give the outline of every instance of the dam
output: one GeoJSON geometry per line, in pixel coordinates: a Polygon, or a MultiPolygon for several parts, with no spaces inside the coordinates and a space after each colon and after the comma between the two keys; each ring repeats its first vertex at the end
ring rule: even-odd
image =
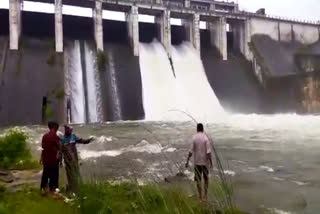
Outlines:
{"type": "Polygon", "coordinates": [[[318,82],[316,74],[320,67],[318,61],[320,54],[320,23],[316,22],[288,19],[269,15],[262,9],[254,13],[240,10],[238,3],[209,0],[105,0],[101,1],[85,0],[34,0],[49,5],[53,8],[52,13],[43,13],[23,11],[23,0],[9,0],[9,9],[0,9],[0,125],[14,125],[37,124],[53,119],[63,122],[78,123],[93,123],[123,120],[180,120],[179,116],[173,115],[172,110],[179,110],[187,112],[202,120],[214,118],[227,112],[252,114],[294,113],[307,114],[320,112],[320,97],[317,92],[318,82]],[[93,11],[91,17],[80,17],[63,14],[64,6],[79,6],[93,11]],[[103,16],[104,11],[116,11],[124,15],[124,21],[107,20],[103,16]],[[139,15],[146,15],[152,18],[152,23],[139,21],[139,15]],[[176,26],[171,23],[174,18],[182,23],[176,26]]]}

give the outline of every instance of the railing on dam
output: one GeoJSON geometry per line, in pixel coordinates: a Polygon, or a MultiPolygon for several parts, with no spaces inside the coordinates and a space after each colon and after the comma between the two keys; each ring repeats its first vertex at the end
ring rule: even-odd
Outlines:
{"type": "MultiPolygon", "coordinates": [[[[234,18],[239,18],[244,19],[252,17],[267,19],[277,20],[286,22],[306,24],[309,25],[320,25],[320,21],[314,21],[298,19],[267,14],[265,15],[238,9],[238,4],[233,0],[227,0],[221,1],[213,0],[98,0],[105,4],[121,5],[121,4],[129,6],[131,5],[138,4],[149,6],[152,8],[152,6],[158,6],[164,9],[173,10],[183,10],[189,12],[200,13],[209,14],[223,16],[231,16],[234,18]],[[186,6],[185,1],[190,1],[189,6],[186,6]],[[204,5],[205,2],[208,5],[204,5]]],[[[86,1],[90,2],[99,1],[97,0],[62,0],[64,1],[68,1],[70,4],[75,3],[85,2],[86,1]]],[[[30,0],[28,1],[43,2],[48,3],[54,0],[30,0]]]]}
{"type": "Polygon", "coordinates": [[[224,1],[204,0],[191,0],[192,5],[191,3],[190,7],[185,7],[184,1],[160,0],[103,0],[103,2],[108,3],[113,3],[117,4],[120,2],[125,2],[131,4],[139,4],[156,5],[164,7],[168,9],[176,9],[192,10],[195,12],[212,13],[222,15],[231,15],[234,17],[253,17],[269,19],[298,23],[313,25],[320,25],[320,21],[314,21],[291,18],[273,15],[268,14],[264,15],[252,12],[242,10],[234,9],[239,6],[233,1],[228,0],[224,1]],[[215,4],[219,7],[213,8],[206,5],[200,5],[204,2],[209,3],[215,4]]]}

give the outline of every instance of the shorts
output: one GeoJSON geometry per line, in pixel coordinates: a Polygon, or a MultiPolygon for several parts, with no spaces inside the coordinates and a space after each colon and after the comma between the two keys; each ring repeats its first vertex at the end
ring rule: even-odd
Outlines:
{"type": "Polygon", "coordinates": [[[202,165],[196,165],[195,168],[195,178],[194,178],[196,182],[201,182],[202,177],[203,175],[204,180],[208,180],[209,171],[207,167],[208,166],[202,165]]]}

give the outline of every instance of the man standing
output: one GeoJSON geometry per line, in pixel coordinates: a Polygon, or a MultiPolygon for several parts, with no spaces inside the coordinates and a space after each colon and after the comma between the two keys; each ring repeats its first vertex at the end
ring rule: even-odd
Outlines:
{"type": "Polygon", "coordinates": [[[203,176],[204,182],[204,195],[205,201],[207,198],[208,187],[209,181],[208,177],[209,173],[208,166],[212,169],[212,165],[211,146],[210,141],[206,134],[204,132],[203,124],[199,123],[198,125],[197,123],[197,132],[192,138],[192,142],[191,146],[187,160],[186,166],[188,169],[190,157],[191,158],[193,154],[195,156],[194,157],[195,180],[197,184],[198,193],[199,195],[199,199],[202,200],[202,193],[201,182],[203,176]]]}
{"type": "Polygon", "coordinates": [[[79,161],[77,149],[76,144],[87,144],[89,143],[94,139],[92,138],[86,140],[79,138],[74,134],[73,133],[72,134],[73,130],[70,126],[65,125],[65,133],[63,137],[61,138],[62,148],[63,158],[64,160],[68,183],[67,189],[70,191],[75,192],[80,178],[79,161]]]}
{"type": "Polygon", "coordinates": [[[41,182],[41,190],[46,191],[49,184],[49,188],[50,192],[54,192],[58,187],[59,177],[59,155],[61,150],[60,141],[60,140],[56,133],[59,128],[59,127],[58,123],[54,122],[49,122],[48,124],[49,132],[44,135],[42,139],[42,147],[41,162],[43,165],[43,172],[41,182]]]}

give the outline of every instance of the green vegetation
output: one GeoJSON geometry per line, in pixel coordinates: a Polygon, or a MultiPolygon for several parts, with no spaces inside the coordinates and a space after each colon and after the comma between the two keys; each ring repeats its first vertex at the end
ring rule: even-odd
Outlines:
{"type": "Polygon", "coordinates": [[[33,188],[27,187],[23,190],[13,194],[8,193],[4,193],[5,195],[1,201],[0,199],[0,214],[45,214],[43,213],[50,214],[58,213],[69,214],[76,214],[76,209],[60,200],[55,200],[51,198],[47,197],[42,197],[39,191],[33,188]]]}
{"type": "Polygon", "coordinates": [[[44,213],[49,214],[59,213],[74,214],[117,214],[123,213],[138,214],[142,213],[147,214],[215,214],[219,213],[224,214],[239,214],[243,213],[236,210],[221,209],[217,210],[213,202],[207,203],[201,202],[193,196],[188,196],[187,192],[182,188],[166,185],[150,185],[140,186],[134,183],[125,183],[114,185],[107,183],[87,183],[79,186],[79,192],[71,198],[67,200],[63,195],[59,200],[48,197],[42,197],[37,189],[27,188],[19,192],[11,194],[4,191],[5,196],[0,204],[0,213],[25,214],[23,213],[40,214],[44,213]]]}
{"type": "Polygon", "coordinates": [[[21,37],[19,44],[18,56],[16,57],[18,57],[17,62],[17,68],[16,72],[19,73],[22,71],[22,64],[24,52],[24,41],[21,37]]]}
{"type": "MultiPolygon", "coordinates": [[[[242,213],[236,210],[231,210],[225,207],[216,208],[215,203],[205,203],[200,201],[194,196],[188,196],[188,192],[183,188],[166,184],[161,185],[151,184],[140,186],[134,183],[124,183],[116,185],[112,185],[108,183],[94,183],[92,184],[88,184],[80,185],[80,190],[77,195],[77,201],[80,206],[79,210],[81,214],[91,213],[99,213],[103,214],[116,213],[128,213],[163,214],[181,213],[186,214],[213,214],[217,213],[234,214],[239,214],[242,213]]],[[[216,200],[212,194],[209,201],[216,200]]]]}
{"type": "Polygon", "coordinates": [[[53,115],[54,113],[52,108],[48,106],[45,108],[44,114],[44,118],[45,120],[50,119],[53,115]]]}
{"type": "Polygon", "coordinates": [[[64,98],[65,94],[65,92],[63,88],[58,88],[56,91],[55,95],[56,99],[61,100],[64,98]]]}
{"type": "Polygon", "coordinates": [[[54,51],[51,51],[47,59],[46,63],[50,66],[54,66],[56,62],[56,56],[54,51]]]}
{"type": "Polygon", "coordinates": [[[56,63],[55,45],[55,40],[53,39],[49,39],[48,42],[51,49],[48,57],[46,63],[50,66],[54,66],[56,63]]]}
{"type": "Polygon", "coordinates": [[[97,57],[97,61],[98,69],[99,71],[103,71],[105,70],[105,66],[107,62],[108,58],[107,60],[107,56],[106,53],[100,50],[98,50],[97,57]]]}
{"type": "Polygon", "coordinates": [[[26,134],[16,129],[11,129],[5,136],[1,137],[0,138],[0,168],[9,169],[26,169],[35,168],[39,167],[39,163],[36,162],[38,161],[33,160],[32,157],[30,150],[27,144],[27,140],[28,138],[26,134]]]}

